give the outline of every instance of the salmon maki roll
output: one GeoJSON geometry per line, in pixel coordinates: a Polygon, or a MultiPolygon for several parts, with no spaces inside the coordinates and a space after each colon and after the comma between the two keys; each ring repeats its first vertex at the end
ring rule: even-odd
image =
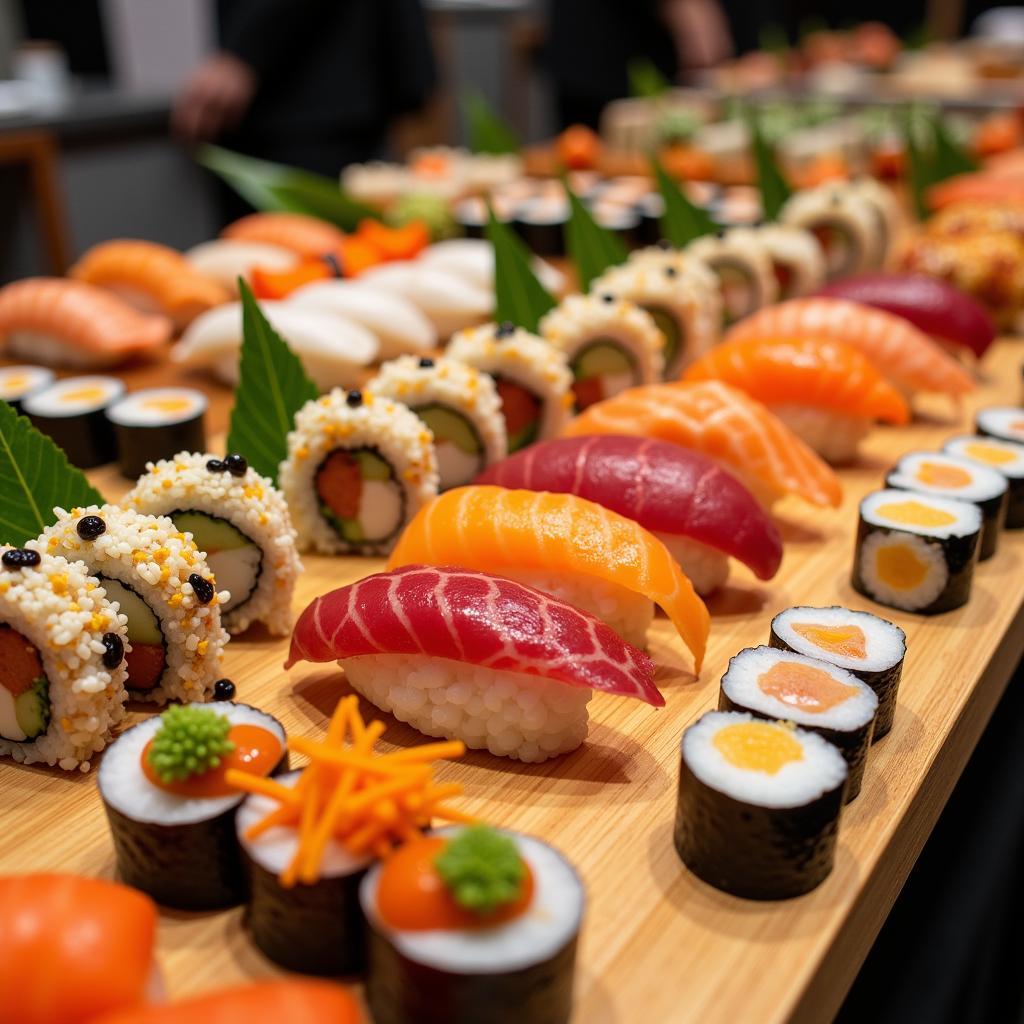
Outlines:
{"type": "Polygon", "coordinates": [[[789,301],[763,309],[734,326],[727,334],[726,340],[811,337],[841,342],[860,350],[887,379],[910,396],[919,391],[944,393],[956,397],[967,393],[975,387],[972,377],[957,361],[947,354],[923,332],[899,316],[844,299],[825,297],[809,297],[789,301]]]}
{"type": "Polygon", "coordinates": [[[685,373],[685,381],[720,380],[759,400],[798,436],[830,463],[841,464],[854,459],[859,441],[868,433],[875,420],[901,425],[909,421],[909,409],[904,398],[859,351],[841,342],[811,338],[769,340],[753,339],[725,342],[704,356],[685,373]]]}
{"type": "Polygon", "coordinates": [[[165,316],[142,314],[108,291],[81,281],[40,277],[17,281],[0,288],[0,349],[7,358],[20,357],[39,363],[89,369],[113,366],[164,345],[171,338],[172,324],[165,316]]]}
{"type": "Polygon", "coordinates": [[[71,277],[111,291],[142,312],[163,314],[170,318],[177,329],[181,330],[200,314],[231,299],[231,292],[215,279],[197,271],[182,254],[168,247],[141,240],[114,240],[92,247],[69,271],[71,277]]]}
{"type": "Polygon", "coordinates": [[[328,253],[337,254],[342,250],[345,236],[338,228],[317,218],[303,214],[283,212],[260,212],[245,216],[222,229],[221,238],[273,245],[293,252],[304,258],[316,258],[328,253]]]}
{"type": "Polygon", "coordinates": [[[569,424],[565,436],[608,434],[648,437],[667,441],[709,456],[734,474],[766,506],[789,492],[819,506],[838,506],[842,495],[838,478],[825,462],[762,404],[722,382],[708,381],[629,389],[615,398],[593,405],[569,424]]]}
{"type": "Polygon", "coordinates": [[[708,611],[664,544],[634,521],[575,495],[502,489],[494,486],[471,486],[445,493],[420,510],[401,536],[389,560],[389,568],[412,564],[451,566],[497,572],[559,598],[599,617],[637,647],[643,647],[655,602],[665,611],[692,653],[697,673],[703,659],[709,626],[708,611]]]}

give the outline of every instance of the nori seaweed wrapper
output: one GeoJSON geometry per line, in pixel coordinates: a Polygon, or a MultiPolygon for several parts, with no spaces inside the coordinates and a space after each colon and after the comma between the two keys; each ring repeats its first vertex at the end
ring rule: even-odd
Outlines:
{"type": "Polygon", "coordinates": [[[577,934],[553,957],[523,969],[501,973],[457,973],[444,971],[409,959],[400,952],[390,939],[371,924],[369,928],[369,970],[366,983],[366,996],[375,1024],[566,1024],[571,1017],[577,934]]]}
{"type": "Polygon", "coordinates": [[[106,416],[105,406],[91,411],[69,416],[51,416],[34,413],[26,413],[35,427],[48,436],[65,452],[71,464],[81,469],[90,469],[113,461],[118,453],[113,425],[106,416]]]}
{"type": "Polygon", "coordinates": [[[204,424],[204,408],[200,408],[195,417],[174,423],[155,425],[129,425],[118,423],[114,426],[121,475],[129,479],[136,479],[146,471],[146,462],[170,458],[182,451],[201,452],[206,450],[206,436],[204,424]]]}
{"type": "MultiPolygon", "coordinates": [[[[848,671],[871,688],[878,698],[878,707],[875,718],[871,741],[873,743],[885,736],[891,729],[896,709],[898,689],[901,679],[904,660],[902,657],[898,662],[889,668],[876,671],[855,669],[843,666],[848,671]]],[[[775,630],[773,619],[769,641],[769,647],[794,653],[805,653],[792,648],[775,630]]],[[[822,655],[822,660],[829,660],[822,655]]]]}
{"type": "Polygon", "coordinates": [[[1018,478],[1007,477],[1008,487],[1008,503],[1005,524],[1005,529],[1017,529],[1024,528],[1024,477],[1018,478]]]}
{"type": "Polygon", "coordinates": [[[708,884],[733,895],[758,900],[774,900],[794,897],[815,889],[833,869],[840,811],[843,803],[845,782],[806,805],[788,808],[770,808],[739,801],[705,784],[694,774],[681,753],[674,841],[679,856],[689,869],[708,884]]]}
{"type": "MultiPolygon", "coordinates": [[[[803,722],[799,723],[799,728],[816,733],[839,749],[848,766],[849,772],[845,799],[846,803],[852,801],[860,792],[875,719],[871,718],[864,726],[850,730],[838,730],[826,727],[810,725],[803,722]]],[[[718,711],[745,712],[763,720],[774,721],[778,720],[777,716],[769,715],[758,709],[733,701],[721,686],[719,697],[718,711]]]]}
{"type": "Polygon", "coordinates": [[[921,615],[933,615],[953,610],[966,604],[970,596],[980,534],[976,533],[961,537],[935,538],[905,530],[894,529],[869,523],[861,516],[859,520],[851,580],[853,589],[876,603],[921,615]],[[870,589],[863,579],[860,570],[862,549],[867,537],[876,532],[908,535],[941,548],[948,572],[948,579],[945,587],[932,603],[922,608],[908,609],[884,601],[870,589]]]}

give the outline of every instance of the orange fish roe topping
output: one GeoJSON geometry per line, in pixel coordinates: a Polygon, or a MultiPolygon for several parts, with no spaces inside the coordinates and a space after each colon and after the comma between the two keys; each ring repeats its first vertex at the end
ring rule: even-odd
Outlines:
{"type": "Polygon", "coordinates": [[[276,826],[294,826],[300,836],[293,859],[279,877],[285,888],[300,882],[310,884],[317,881],[327,841],[332,838],[355,855],[387,856],[395,846],[421,836],[435,818],[469,824],[473,819],[447,806],[444,801],[463,792],[460,784],[437,784],[433,778],[433,760],[463,756],[466,747],[459,741],[441,741],[382,755],[373,749],[385,727],[380,721],[364,722],[358,710],[358,699],[352,695],[339,701],[322,742],[296,737],[288,739],[288,748],[311,759],[293,787],[236,769],[226,773],[226,782],[242,791],[266,795],[281,805],[249,829],[246,837],[252,840],[276,826]]]}

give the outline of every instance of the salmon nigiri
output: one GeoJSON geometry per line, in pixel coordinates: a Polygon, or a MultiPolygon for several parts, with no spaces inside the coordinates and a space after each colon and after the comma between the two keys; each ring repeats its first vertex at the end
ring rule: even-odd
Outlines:
{"type": "Polygon", "coordinates": [[[829,462],[837,465],[853,459],[859,440],[868,433],[874,419],[899,425],[909,422],[908,403],[859,350],[840,342],[809,337],[790,339],[738,339],[721,344],[700,358],[684,375],[685,382],[718,380],[737,388],[766,405],[776,416],[829,462]]]}
{"type": "Polygon", "coordinates": [[[421,508],[402,534],[388,562],[389,568],[412,564],[451,566],[494,572],[528,584],[598,616],[638,647],[644,647],[647,627],[653,616],[653,601],[665,611],[693,654],[697,673],[703,659],[709,627],[708,611],[663,543],[632,520],[575,495],[505,489],[494,486],[469,486],[448,491],[421,508]]]}
{"type": "Polygon", "coordinates": [[[343,249],[346,236],[332,224],[314,217],[303,214],[283,212],[261,212],[247,215],[227,226],[221,233],[223,238],[264,243],[282,247],[306,258],[316,258],[328,253],[337,254],[343,249]]]}
{"type": "Polygon", "coordinates": [[[144,312],[160,312],[171,318],[177,328],[183,328],[202,312],[230,300],[231,294],[221,283],[195,269],[182,254],[166,246],[139,240],[112,240],[92,247],[70,270],[70,276],[116,293],[131,305],[144,312]]]}
{"type": "Polygon", "coordinates": [[[166,317],[139,313],[110,292],[79,281],[43,277],[20,280],[0,288],[0,349],[5,356],[26,358],[34,362],[80,368],[96,368],[114,365],[164,344],[171,338],[172,324],[166,317]]]}
{"type": "Polygon", "coordinates": [[[649,437],[671,442],[711,457],[731,471],[766,505],[788,492],[818,506],[838,506],[842,491],[835,473],[815,453],[761,403],[719,381],[697,383],[667,384],[633,388],[589,407],[569,424],[563,435],[616,434],[649,437]]]}
{"type": "Polygon", "coordinates": [[[96,1015],[139,1004],[158,987],[153,958],[157,921],[156,904],[138,891],[112,882],[63,874],[30,874],[0,878],[0,1019],[21,1024],[84,1024],[96,1015]]]}
{"type": "Polygon", "coordinates": [[[333,1024],[360,1024],[364,1019],[354,998],[344,986],[328,981],[296,978],[258,981],[174,1002],[119,1011],[89,1020],[88,1024],[313,1024],[318,1021],[333,1024]]]}
{"type": "Polygon", "coordinates": [[[735,325],[727,334],[725,340],[803,337],[827,338],[845,343],[860,350],[888,380],[908,394],[920,391],[938,392],[958,396],[971,391],[975,385],[968,372],[920,330],[898,316],[848,300],[826,297],[809,297],[791,300],[763,309],[735,325]]]}

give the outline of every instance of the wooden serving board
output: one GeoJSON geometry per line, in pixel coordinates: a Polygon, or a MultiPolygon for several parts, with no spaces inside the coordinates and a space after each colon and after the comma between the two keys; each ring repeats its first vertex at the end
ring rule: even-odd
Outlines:
{"type": "MultiPolygon", "coordinates": [[[[709,603],[713,618],[708,656],[700,680],[693,679],[689,657],[663,616],[655,621],[650,644],[668,706],[661,710],[599,694],[592,702],[589,739],[577,752],[546,764],[527,766],[479,752],[440,767],[439,776],[465,785],[464,809],[494,823],[536,834],[566,852],[587,883],[588,903],[577,975],[577,1022],[824,1021],[833,1015],[908,874],[1024,649],[1024,531],[1004,534],[998,555],[977,570],[972,600],[964,609],[931,619],[889,612],[855,595],[848,584],[858,501],[902,452],[936,446],[954,432],[969,430],[975,406],[1019,403],[1024,344],[1006,341],[993,348],[984,364],[986,382],[957,419],[943,400],[923,405],[928,419],[898,430],[878,428],[866,442],[859,465],[842,473],[846,498],[838,511],[820,511],[789,500],[779,510],[787,548],[778,578],[763,584],[735,565],[728,586],[709,603]],[[880,612],[907,630],[909,648],[894,729],[871,752],[862,794],[843,814],[836,868],[823,885],[808,896],[782,903],[756,903],[727,896],[698,881],[679,862],[671,841],[681,732],[717,700],[719,680],[730,657],[745,646],[767,642],[770,617],[794,603],[844,604],[880,612]]],[[[113,850],[93,776],[4,765],[0,764],[3,815],[0,872],[52,869],[102,876],[114,875],[113,850]]],[[[348,690],[339,669],[301,664],[288,673],[282,669],[287,643],[254,631],[229,645],[225,670],[238,686],[238,697],[278,716],[292,735],[320,736],[334,704],[348,690]]],[[[277,971],[249,942],[236,911],[205,914],[163,913],[158,954],[173,997],[277,971]]],[[[380,560],[307,557],[295,600],[296,613],[318,594],[380,569],[380,560]]],[[[423,741],[413,729],[381,714],[388,726],[383,747],[400,747],[423,741]]],[[[109,497],[116,497],[125,484],[108,471],[95,475],[109,497]]],[[[223,424],[228,397],[221,393],[211,411],[217,428],[223,424]]]]}

